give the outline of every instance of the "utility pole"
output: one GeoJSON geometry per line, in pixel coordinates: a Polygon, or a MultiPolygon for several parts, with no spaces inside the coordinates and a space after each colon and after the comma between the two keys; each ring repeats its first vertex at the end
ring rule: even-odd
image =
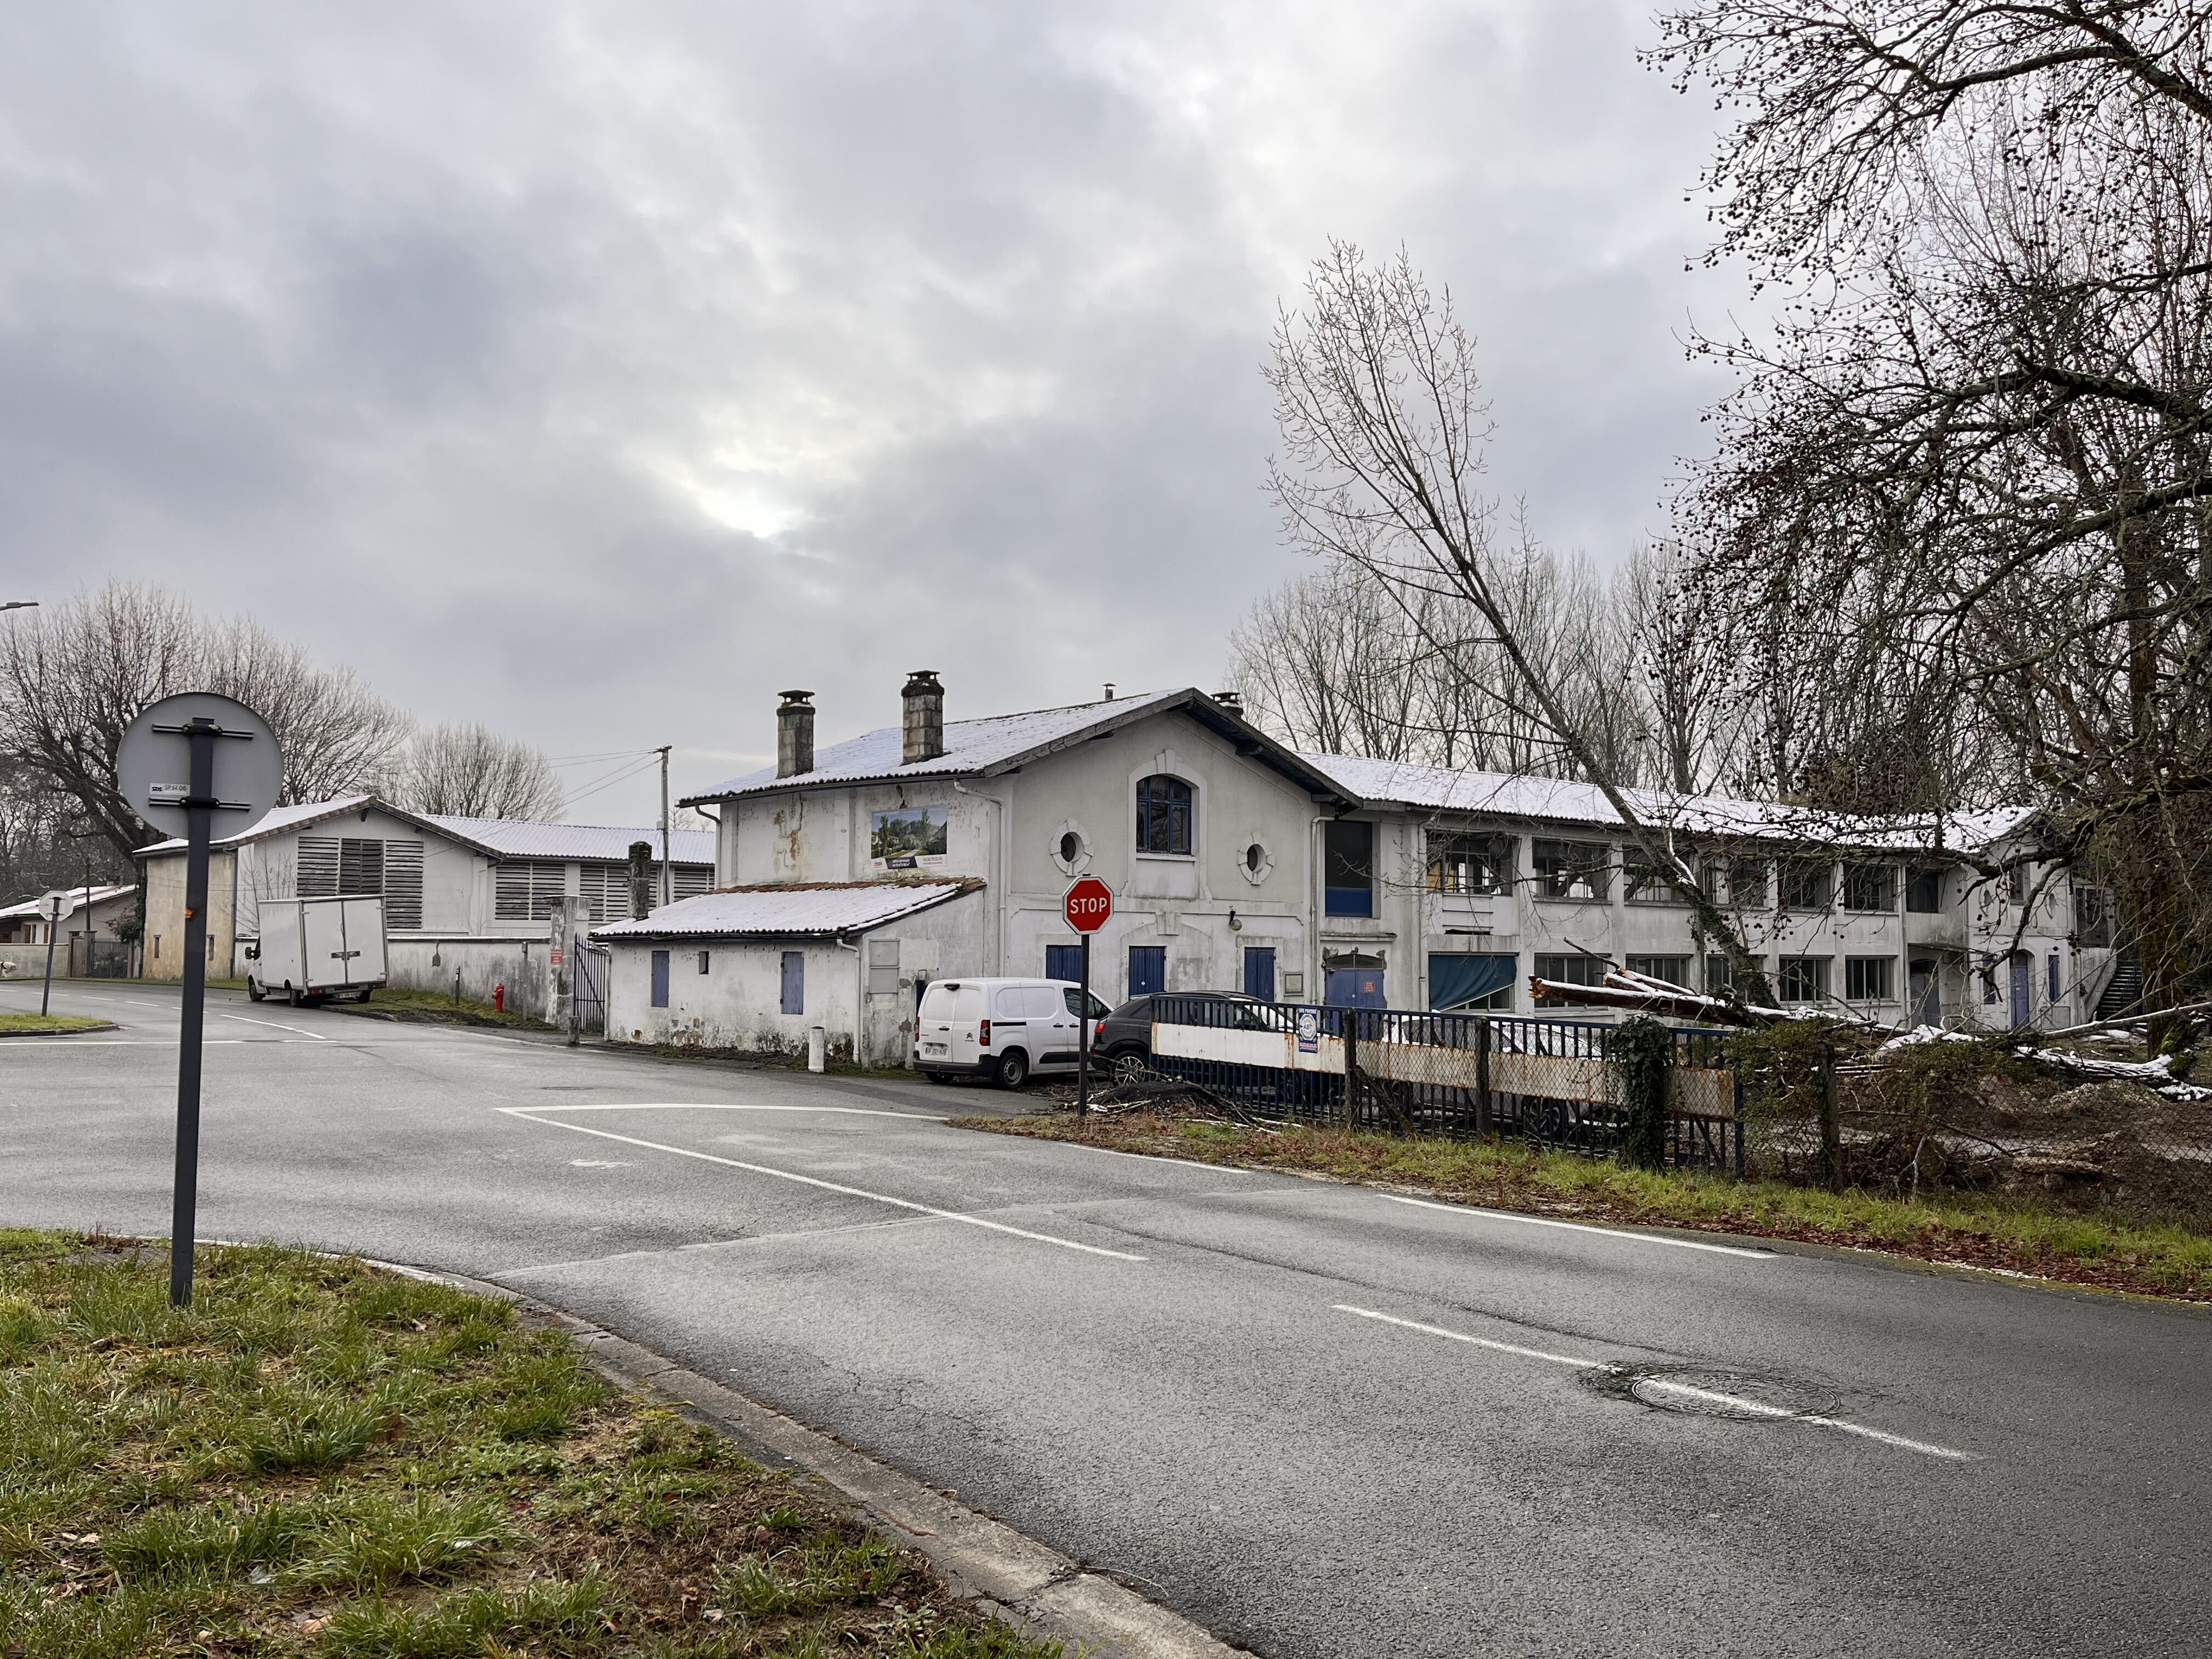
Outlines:
{"type": "Polygon", "coordinates": [[[659,825],[661,836],[661,867],[659,886],[659,905],[664,908],[673,902],[672,872],[671,862],[671,816],[669,768],[672,744],[659,747],[661,803],[659,825]]]}

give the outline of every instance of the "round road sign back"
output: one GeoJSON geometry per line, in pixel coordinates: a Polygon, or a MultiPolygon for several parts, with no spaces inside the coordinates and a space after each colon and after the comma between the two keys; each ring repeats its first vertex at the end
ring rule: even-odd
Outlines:
{"type": "Polygon", "coordinates": [[[210,840],[246,830],[277,804],[281,791],[283,760],[276,738],[264,720],[245,705],[215,693],[195,692],[173,695],[147,708],[131,722],[117,746],[117,782],[127,805],[149,823],[178,836],[187,834],[192,739],[186,727],[195,720],[210,720],[219,734],[214,740],[210,840]]]}
{"type": "Polygon", "coordinates": [[[1113,912],[1113,895],[1104,883],[1097,878],[1086,877],[1076,882],[1067,890],[1064,900],[1064,915],[1070,927],[1085,933],[1097,931],[1110,918],[1113,912]]]}

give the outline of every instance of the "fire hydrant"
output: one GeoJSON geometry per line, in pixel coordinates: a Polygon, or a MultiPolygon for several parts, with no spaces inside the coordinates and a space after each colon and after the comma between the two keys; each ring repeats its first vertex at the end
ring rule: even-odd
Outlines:
{"type": "Polygon", "coordinates": [[[505,988],[503,982],[495,985],[493,1002],[495,1012],[503,1012],[505,988]]]}

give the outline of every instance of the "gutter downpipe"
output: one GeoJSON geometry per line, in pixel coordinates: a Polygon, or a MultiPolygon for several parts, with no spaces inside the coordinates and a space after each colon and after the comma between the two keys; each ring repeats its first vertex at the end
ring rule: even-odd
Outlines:
{"type": "Polygon", "coordinates": [[[955,791],[970,798],[988,802],[998,809],[997,860],[1000,868],[998,908],[1000,918],[994,933],[994,959],[991,972],[994,976],[1004,975],[1006,953],[1006,938],[1010,921],[1007,868],[1011,853],[1006,844],[1006,803],[991,795],[970,790],[957,778],[951,781],[955,791]]]}
{"type": "Polygon", "coordinates": [[[839,934],[832,940],[839,948],[852,951],[854,960],[854,1025],[852,1060],[857,1067],[867,1063],[863,1056],[866,1018],[865,954],[860,945],[846,935],[839,934]]]}

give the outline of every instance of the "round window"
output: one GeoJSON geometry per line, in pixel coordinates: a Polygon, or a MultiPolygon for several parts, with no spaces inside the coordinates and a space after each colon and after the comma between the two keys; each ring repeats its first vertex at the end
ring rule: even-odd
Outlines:
{"type": "Polygon", "coordinates": [[[1256,842],[1248,846],[1243,858],[1247,870],[1255,874],[1261,871],[1266,860],[1266,851],[1261,844],[1256,842]]]}
{"type": "Polygon", "coordinates": [[[1080,836],[1072,830],[1060,836],[1059,845],[1060,858],[1063,863],[1073,864],[1080,857],[1083,848],[1080,836]]]}

